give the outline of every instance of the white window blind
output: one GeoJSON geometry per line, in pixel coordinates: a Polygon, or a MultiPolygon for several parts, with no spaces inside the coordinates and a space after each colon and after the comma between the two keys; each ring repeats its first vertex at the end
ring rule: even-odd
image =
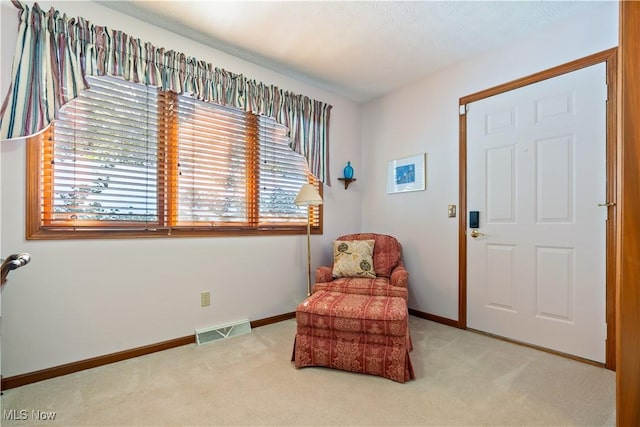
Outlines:
{"type": "Polygon", "coordinates": [[[50,224],[82,224],[94,226],[96,222],[137,222],[158,223],[157,200],[158,116],[157,90],[113,78],[88,78],[92,90],[82,92],[82,96],[60,109],[60,118],[54,123],[51,145],[45,144],[44,160],[52,166],[43,176],[42,187],[44,198],[42,205],[43,215],[50,224]]]}
{"type": "MultiPolygon", "coordinates": [[[[302,184],[307,182],[307,177],[310,175],[304,158],[290,149],[287,134],[287,129],[270,118],[260,117],[259,124],[260,140],[259,153],[259,214],[261,225],[266,226],[285,223],[301,223],[306,224],[307,213],[305,208],[301,208],[295,205],[294,201],[302,184]]],[[[313,223],[317,224],[319,220],[319,209],[311,207],[313,223]]]]}
{"type": "Polygon", "coordinates": [[[179,96],[178,118],[179,122],[177,194],[178,198],[178,225],[205,222],[214,225],[223,223],[244,225],[248,224],[250,204],[247,181],[252,160],[247,136],[248,128],[248,114],[241,111],[195,100],[185,96],[179,96]]]}
{"type": "MultiPolygon", "coordinates": [[[[294,200],[301,186],[308,182],[320,185],[310,174],[304,158],[289,148],[288,129],[269,118],[171,93],[110,77],[89,77],[90,88],[64,107],[51,129],[44,133],[38,153],[39,157],[37,216],[40,226],[52,230],[135,230],[171,234],[183,230],[240,230],[242,234],[273,230],[305,230],[307,218],[306,208],[295,206],[294,200]]],[[[312,225],[321,228],[321,207],[311,207],[312,225]]]]}

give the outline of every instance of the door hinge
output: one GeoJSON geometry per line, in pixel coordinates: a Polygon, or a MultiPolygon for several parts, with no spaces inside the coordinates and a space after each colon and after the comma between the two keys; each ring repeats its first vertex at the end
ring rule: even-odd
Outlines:
{"type": "Polygon", "coordinates": [[[461,115],[465,115],[468,110],[468,105],[464,104],[466,105],[460,105],[459,108],[459,114],[461,115]]]}

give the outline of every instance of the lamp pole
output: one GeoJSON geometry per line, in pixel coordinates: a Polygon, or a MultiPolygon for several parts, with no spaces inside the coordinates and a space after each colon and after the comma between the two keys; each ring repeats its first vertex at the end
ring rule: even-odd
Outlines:
{"type": "Polygon", "coordinates": [[[307,205],[307,257],[308,271],[307,275],[308,287],[308,291],[307,296],[311,295],[311,267],[310,232],[310,222],[311,220],[310,215],[310,211],[311,205],[307,205]]]}
{"type": "Polygon", "coordinates": [[[315,186],[311,184],[304,184],[301,188],[296,198],[294,203],[299,206],[307,206],[307,283],[307,296],[311,296],[311,260],[310,237],[311,206],[317,206],[323,203],[323,200],[315,186]]]}

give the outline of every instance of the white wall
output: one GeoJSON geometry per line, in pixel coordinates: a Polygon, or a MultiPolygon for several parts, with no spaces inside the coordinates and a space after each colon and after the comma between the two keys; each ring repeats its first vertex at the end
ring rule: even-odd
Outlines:
{"type": "Polygon", "coordinates": [[[368,189],[362,200],[362,230],[375,230],[397,236],[403,245],[405,262],[410,273],[410,308],[454,320],[458,320],[458,218],[447,218],[447,204],[458,204],[458,143],[458,99],[464,96],[616,46],[618,34],[618,2],[608,2],[594,11],[529,38],[517,41],[505,48],[486,54],[440,72],[364,106],[362,121],[363,179],[368,189]],[[386,195],[386,174],[388,161],[423,152],[427,152],[427,191],[386,195]]]}
{"type": "MultiPolygon", "coordinates": [[[[296,306],[306,295],[306,236],[52,241],[25,241],[25,145],[23,140],[1,142],[1,244],[4,251],[32,253],[32,261],[28,266],[13,273],[2,294],[2,374],[7,377],[193,334],[195,329],[247,318],[253,320],[294,311],[296,306]],[[198,306],[202,290],[211,290],[212,306],[205,308],[198,306]]],[[[346,192],[336,179],[349,159],[357,169],[360,156],[360,106],[340,97],[128,17],[91,2],[46,2],[38,2],[45,11],[51,6],[71,16],[82,16],[94,23],[121,30],[159,46],[177,50],[237,73],[332,104],[330,136],[331,174],[336,183],[324,190],[324,235],[311,237],[314,268],[329,257],[330,242],[337,235],[360,230],[361,189],[356,181],[346,192]]],[[[8,1],[2,1],[0,8],[2,35],[0,75],[0,92],[6,94],[17,33],[17,11],[8,1]]]]}

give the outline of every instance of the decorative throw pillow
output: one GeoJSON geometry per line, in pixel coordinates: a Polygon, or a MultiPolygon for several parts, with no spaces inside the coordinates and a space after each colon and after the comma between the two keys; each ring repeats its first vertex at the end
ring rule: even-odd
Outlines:
{"type": "Polygon", "coordinates": [[[351,241],[334,241],[333,250],[334,256],[333,271],[332,273],[334,278],[343,277],[356,277],[375,278],[376,276],[372,258],[375,240],[353,240],[351,241]]]}

